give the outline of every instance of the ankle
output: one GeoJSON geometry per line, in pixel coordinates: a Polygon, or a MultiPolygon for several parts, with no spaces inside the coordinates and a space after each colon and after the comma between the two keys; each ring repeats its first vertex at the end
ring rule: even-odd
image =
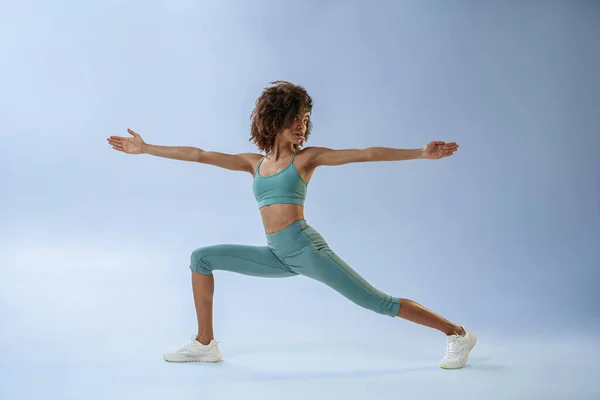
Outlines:
{"type": "Polygon", "coordinates": [[[454,325],[449,325],[449,326],[444,333],[448,336],[456,334],[463,336],[466,332],[462,326],[454,325]]]}
{"type": "Polygon", "coordinates": [[[207,345],[210,343],[213,338],[208,336],[199,336],[199,334],[196,338],[196,342],[197,341],[203,345],[207,345]]]}

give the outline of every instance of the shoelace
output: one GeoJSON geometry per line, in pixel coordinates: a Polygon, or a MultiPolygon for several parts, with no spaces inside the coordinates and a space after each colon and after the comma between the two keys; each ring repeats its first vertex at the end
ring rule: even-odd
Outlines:
{"type": "Polygon", "coordinates": [[[191,341],[187,343],[180,347],[177,351],[178,352],[189,349],[190,348],[194,345],[194,341],[191,341]]]}
{"type": "Polygon", "coordinates": [[[451,356],[455,355],[456,352],[458,347],[458,341],[461,336],[457,334],[454,334],[449,337],[448,336],[447,348],[446,353],[447,351],[447,355],[451,356]]]}

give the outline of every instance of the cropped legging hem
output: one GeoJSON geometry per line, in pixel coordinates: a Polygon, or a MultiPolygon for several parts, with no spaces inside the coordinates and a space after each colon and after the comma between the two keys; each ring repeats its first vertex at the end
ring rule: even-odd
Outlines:
{"type": "Polygon", "coordinates": [[[356,304],[379,314],[395,317],[399,313],[400,299],[382,292],[369,283],[336,254],[331,249],[319,233],[302,219],[273,234],[267,234],[267,246],[256,246],[236,244],[221,244],[201,247],[192,251],[190,267],[194,272],[205,275],[212,275],[215,270],[228,271],[256,277],[281,278],[301,275],[314,279],[332,288],[356,304]]]}

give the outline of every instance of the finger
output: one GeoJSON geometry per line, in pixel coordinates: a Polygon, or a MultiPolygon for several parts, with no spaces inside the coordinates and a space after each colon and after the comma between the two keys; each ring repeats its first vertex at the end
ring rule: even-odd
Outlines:
{"type": "Polygon", "coordinates": [[[117,139],[109,141],[109,144],[114,145],[124,146],[126,144],[126,140],[124,139],[117,139]]]}
{"type": "Polygon", "coordinates": [[[127,130],[132,136],[136,137],[139,135],[136,132],[129,128],[127,130]]]}
{"type": "Polygon", "coordinates": [[[117,150],[121,151],[126,152],[125,148],[127,147],[125,142],[113,142],[111,144],[115,150],[117,150]]]}

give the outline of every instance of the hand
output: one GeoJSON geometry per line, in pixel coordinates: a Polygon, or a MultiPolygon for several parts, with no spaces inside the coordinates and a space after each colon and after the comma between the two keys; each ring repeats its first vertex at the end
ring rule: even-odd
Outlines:
{"type": "Polygon", "coordinates": [[[143,147],[145,143],[139,134],[130,129],[126,130],[134,137],[130,138],[120,137],[114,136],[110,136],[107,140],[110,145],[116,150],[124,152],[128,154],[141,154],[143,147]]]}
{"type": "Polygon", "coordinates": [[[445,157],[451,156],[454,152],[458,150],[458,144],[454,142],[448,143],[441,141],[433,141],[423,147],[423,157],[427,159],[439,159],[445,157]]]}

